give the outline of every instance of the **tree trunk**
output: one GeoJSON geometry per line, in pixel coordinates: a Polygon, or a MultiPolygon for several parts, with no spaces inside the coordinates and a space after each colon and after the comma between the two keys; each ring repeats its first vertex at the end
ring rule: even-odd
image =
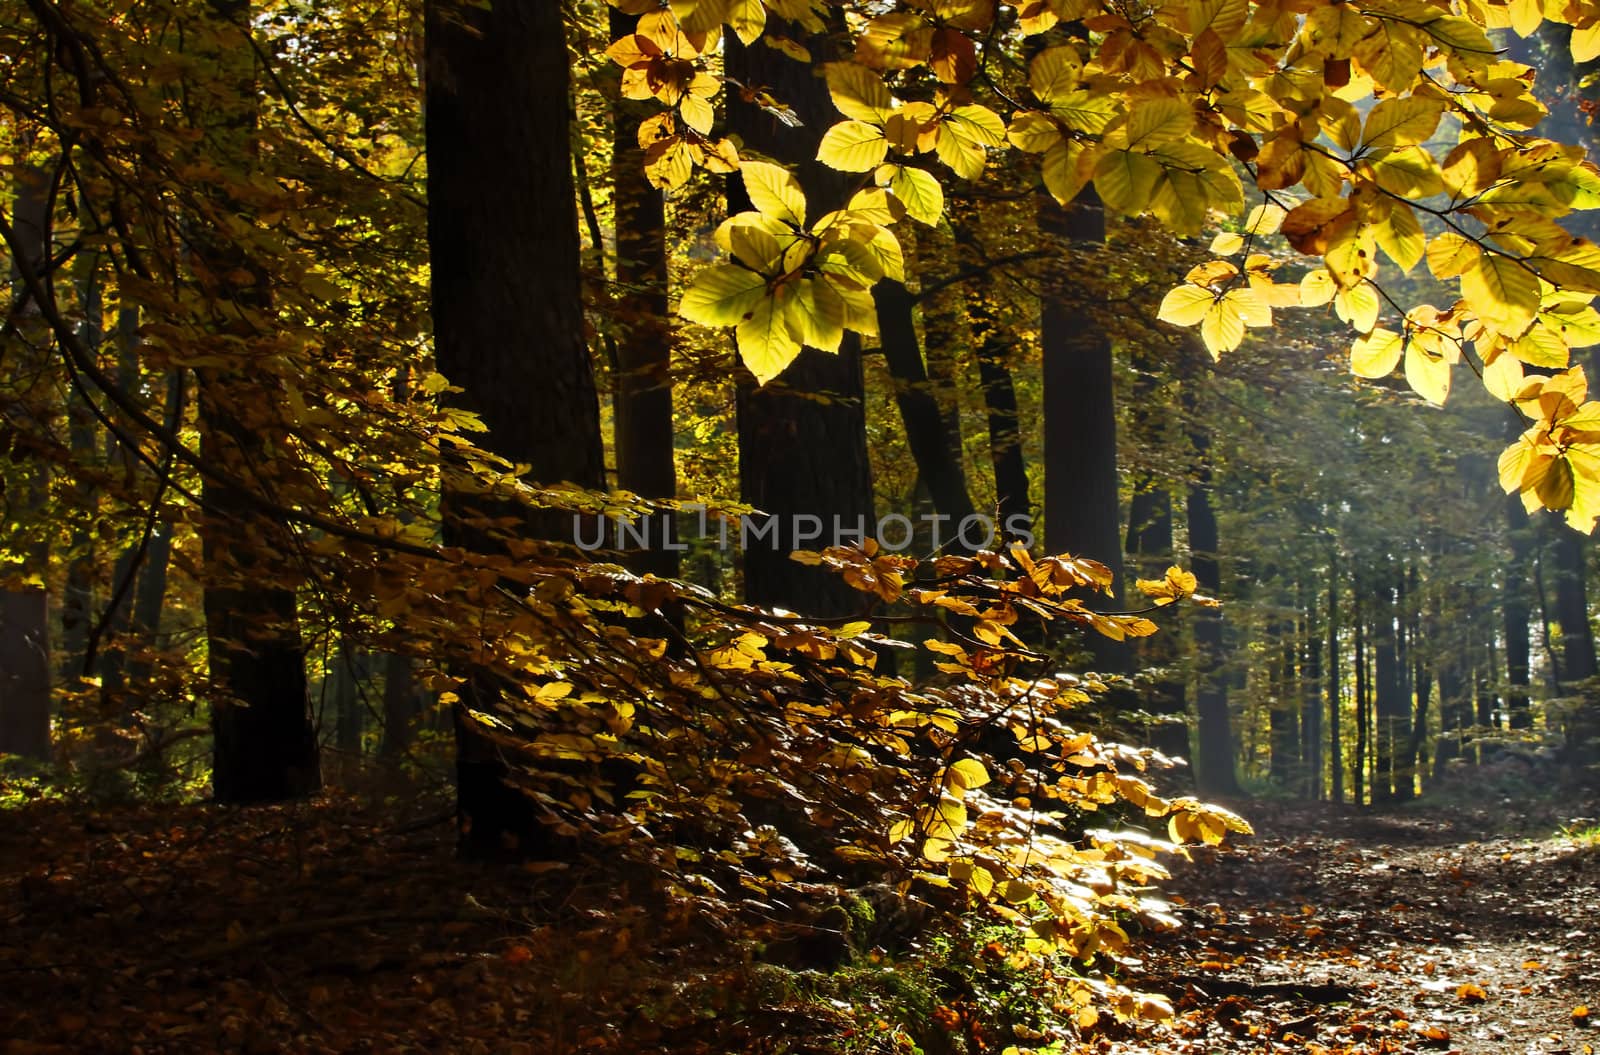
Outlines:
{"type": "Polygon", "coordinates": [[[1597,711],[1597,692],[1592,680],[1597,673],[1594,637],[1589,618],[1587,595],[1588,554],[1587,540],[1565,524],[1555,525],[1557,565],[1557,612],[1562,635],[1562,691],[1575,699],[1563,722],[1567,760],[1580,772],[1582,767],[1600,757],[1600,745],[1593,741],[1600,733],[1600,715],[1597,711]]]}
{"type": "Polygon", "coordinates": [[[1395,793],[1396,720],[1399,713],[1405,709],[1398,652],[1395,601],[1392,571],[1384,571],[1373,596],[1374,623],[1375,713],[1376,722],[1373,757],[1375,767],[1372,782],[1372,796],[1374,804],[1390,801],[1395,793]]]}
{"type": "Polygon", "coordinates": [[[872,289],[879,321],[880,343],[894,386],[894,394],[907,439],[921,481],[927,488],[936,513],[948,518],[948,531],[941,531],[941,540],[955,540],[944,549],[969,552],[977,548],[991,548],[995,543],[986,543],[976,526],[971,529],[972,542],[963,542],[959,528],[974,512],[955,440],[946,430],[946,420],[932,390],[914,325],[915,299],[903,284],[884,279],[872,289]]]}
{"type": "Polygon", "coordinates": [[[1322,712],[1322,638],[1317,618],[1317,600],[1315,592],[1306,582],[1300,584],[1300,606],[1303,614],[1301,698],[1302,702],[1300,751],[1304,776],[1303,783],[1305,795],[1316,802],[1323,797],[1322,712]]]}
{"type": "MultiPolygon", "coordinates": [[[[806,348],[780,378],[759,387],[742,371],[737,396],[742,501],[774,517],[762,541],[748,540],[744,550],[745,598],[755,604],[783,607],[814,616],[839,616],[862,610],[866,599],[836,575],[790,560],[791,551],[829,545],[837,530],[874,534],[870,465],[866,444],[864,395],[858,339],[848,334],[836,355],[806,348]],[[820,535],[807,538],[814,525],[820,535]]],[[[821,133],[838,117],[824,81],[807,64],[797,63],[763,44],[747,48],[731,37],[726,39],[728,73],[744,84],[762,86],[795,110],[804,125],[790,128],[735,92],[728,93],[728,127],[749,149],[793,166],[807,198],[809,216],[818,217],[845,204],[853,179],[814,160],[821,133]]],[[[831,53],[830,36],[824,32],[801,41],[819,61],[831,53]]],[[[743,184],[736,175],[729,179],[729,213],[744,209],[743,184]]],[[[777,20],[769,20],[769,29],[798,36],[777,20]]]]}
{"type": "Polygon", "coordinates": [[[1530,681],[1529,629],[1530,609],[1523,569],[1528,566],[1532,553],[1531,529],[1519,495],[1511,495],[1506,499],[1507,529],[1511,553],[1505,568],[1505,579],[1502,595],[1502,607],[1504,620],[1506,691],[1505,706],[1511,729],[1529,729],[1532,725],[1528,688],[1530,681]]]}
{"type": "MultiPolygon", "coordinates": [[[[1052,290],[1041,302],[1040,329],[1044,395],[1045,549],[1050,554],[1067,553],[1100,561],[1112,569],[1111,607],[1124,607],[1112,342],[1099,324],[1082,309],[1088,298],[1083,290],[1052,290]]],[[[1046,196],[1037,206],[1040,234],[1066,244],[1103,244],[1106,230],[1104,208],[1088,189],[1066,210],[1046,196]]],[[[1091,634],[1089,644],[1097,670],[1122,674],[1132,669],[1132,651],[1126,644],[1091,634]]],[[[1088,603],[1100,606],[1098,595],[1088,603]]]]}
{"type": "MultiPolygon", "coordinates": [[[[45,461],[24,457],[26,450],[19,444],[10,455],[19,462],[17,478],[25,482],[22,494],[9,497],[14,506],[7,519],[28,534],[22,538],[9,540],[13,548],[28,554],[18,578],[34,581],[6,583],[0,590],[0,751],[44,760],[50,756],[51,670],[46,584],[49,576],[49,548],[42,531],[47,518],[48,475],[45,461]]],[[[50,256],[49,175],[44,169],[22,163],[15,168],[12,226],[30,272],[37,276],[50,256]]],[[[36,403],[35,378],[47,376],[31,341],[17,341],[17,352],[6,356],[6,369],[29,403],[36,403]]],[[[20,295],[13,297],[13,305],[24,305],[18,261],[13,261],[11,278],[20,295]]],[[[14,313],[22,321],[38,315],[38,307],[30,302],[14,313]]],[[[42,394],[36,400],[53,398],[42,394]]]]}
{"type": "MultiPolygon", "coordinates": [[[[1223,659],[1223,624],[1220,610],[1201,607],[1192,618],[1198,689],[1196,694],[1198,786],[1203,795],[1234,797],[1241,795],[1234,767],[1234,747],[1226,689],[1221,670],[1223,659]]],[[[1212,468],[1209,457],[1210,436],[1198,415],[1198,394],[1194,389],[1196,382],[1192,374],[1183,383],[1183,401],[1195,463],[1187,491],[1186,509],[1192,569],[1200,591],[1213,597],[1221,595],[1218,525],[1211,500],[1212,468]]],[[[1195,342],[1189,342],[1190,359],[1199,351],[1195,342]]]]}
{"type": "Polygon", "coordinates": [[[986,422],[998,513],[1002,528],[1009,536],[1017,525],[1028,527],[1032,513],[1026,464],[1022,447],[1017,399],[1010,364],[1010,353],[1015,341],[1006,333],[992,301],[991,281],[986,277],[974,285],[968,301],[980,382],[986,413],[986,422]]]}
{"type": "MultiPolygon", "coordinates": [[[[1295,792],[1300,782],[1301,771],[1299,713],[1300,701],[1297,689],[1297,669],[1298,635],[1293,620],[1274,618],[1267,627],[1267,645],[1271,652],[1269,685],[1270,775],[1274,783],[1284,791],[1295,792]]],[[[1287,607],[1287,597],[1279,601],[1280,606],[1287,607]]]]}
{"type": "MultiPolygon", "coordinates": [[[[195,230],[197,281],[207,298],[229,307],[229,334],[244,351],[223,364],[197,370],[201,455],[235,483],[204,482],[201,493],[207,511],[201,530],[213,741],[213,795],[221,803],[275,802],[312,793],[320,787],[320,769],[305,672],[305,656],[290,565],[296,547],[285,527],[262,516],[253,499],[274,487],[269,425],[258,411],[269,399],[250,360],[250,343],[262,336],[250,317],[265,317],[271,302],[270,278],[220,232],[195,230]]],[[[193,52],[218,79],[223,92],[198,114],[216,157],[252,156],[257,118],[254,54],[247,38],[251,10],[248,0],[217,0],[210,8],[208,33],[199,35],[193,52]]],[[[238,211],[239,205],[224,199],[222,207],[238,211]]]]}
{"type": "Polygon", "coordinates": [[[1369,709],[1368,659],[1366,646],[1365,615],[1361,602],[1363,582],[1358,578],[1353,582],[1352,599],[1352,620],[1354,632],[1355,689],[1356,697],[1355,704],[1356,738],[1352,772],[1353,803],[1358,807],[1364,804],[1365,797],[1364,790],[1368,748],[1369,709]]]}
{"type": "MultiPolygon", "coordinates": [[[[604,472],[597,398],[584,331],[580,290],[580,252],[569,140],[570,85],[562,6],[537,0],[505,0],[489,6],[432,0],[425,5],[427,83],[428,219],[436,357],[441,372],[465,391],[459,400],[488,426],[487,446],[508,460],[527,465],[535,482],[603,488],[604,472]]],[[[478,673],[456,707],[458,809],[462,852],[476,856],[526,853],[540,834],[529,801],[507,782],[507,763],[480,733],[467,708],[492,709],[500,699],[500,686],[478,673]]],[[[447,542],[491,551],[499,545],[469,525],[472,498],[447,492],[442,520],[447,542]]],[[[554,538],[571,531],[570,519],[545,514],[529,516],[526,529],[536,537],[554,538]]]]}
{"type": "Polygon", "coordinates": [[[412,724],[418,712],[412,661],[410,657],[397,653],[388,653],[384,659],[383,726],[378,753],[380,759],[391,762],[399,760],[408,751],[412,741],[412,724]]]}
{"type": "Polygon", "coordinates": [[[1329,744],[1331,788],[1331,800],[1336,804],[1344,802],[1344,769],[1341,710],[1341,677],[1339,647],[1339,609],[1338,602],[1339,580],[1337,556],[1330,556],[1327,603],[1327,723],[1329,731],[1329,744]]]}
{"type": "MultiPolygon", "coordinates": [[[[616,278],[615,319],[619,325],[614,400],[614,443],[618,486],[646,498],[673,499],[677,488],[674,453],[673,395],[670,364],[673,339],[668,294],[664,196],[643,176],[644,154],[637,141],[640,120],[660,111],[656,104],[625,100],[618,96],[613,102],[613,156],[611,168],[614,191],[616,246],[616,278]]],[[[676,539],[674,516],[663,512],[644,535],[651,543],[642,551],[629,555],[633,569],[672,578],[678,574],[679,553],[668,545],[676,539]]],[[[612,39],[631,33],[638,18],[613,9],[609,11],[612,39]]]]}
{"type": "MultiPolygon", "coordinates": [[[[1145,710],[1160,720],[1151,729],[1150,744],[1165,755],[1187,757],[1190,753],[1185,684],[1174,672],[1179,660],[1177,626],[1134,642],[1134,666],[1143,671],[1159,668],[1159,672],[1143,685],[1142,702],[1145,710]]],[[[1172,495],[1165,481],[1146,467],[1135,475],[1126,543],[1127,556],[1140,577],[1160,580],[1174,560],[1172,495]]],[[[1158,359],[1142,344],[1133,353],[1136,376],[1131,402],[1133,441],[1138,449],[1154,454],[1165,446],[1162,424],[1166,417],[1158,403],[1158,359]]]]}

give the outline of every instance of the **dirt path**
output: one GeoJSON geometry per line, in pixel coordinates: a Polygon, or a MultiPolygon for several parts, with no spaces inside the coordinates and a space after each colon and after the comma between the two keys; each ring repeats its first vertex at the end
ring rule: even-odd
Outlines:
{"type": "Polygon", "coordinates": [[[1592,1055],[1600,1046],[1600,847],[1547,838],[1473,837],[1475,817],[1425,810],[1384,817],[1320,810],[1248,807],[1259,835],[1183,871],[1173,889],[1189,927],[1157,942],[1145,966],[1144,987],[1166,991],[1180,1011],[1172,1032],[1153,1049],[1173,1053],[1237,1051],[1530,1053],[1592,1055]]]}

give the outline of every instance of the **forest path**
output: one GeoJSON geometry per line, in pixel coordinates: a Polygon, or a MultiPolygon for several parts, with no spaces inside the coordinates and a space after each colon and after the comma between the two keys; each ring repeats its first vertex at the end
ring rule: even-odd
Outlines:
{"type": "Polygon", "coordinates": [[[1157,940],[1135,985],[1167,993],[1180,1013],[1170,1033],[1153,1047],[1162,1052],[1281,1051],[1343,1053],[1411,1052],[1590,1054],[1600,1050],[1600,847],[1557,838],[1553,822],[1537,836],[1482,835],[1492,819],[1484,813],[1411,806],[1384,814],[1252,803],[1240,808],[1258,834],[1182,869],[1171,889],[1187,927],[1157,940]]]}

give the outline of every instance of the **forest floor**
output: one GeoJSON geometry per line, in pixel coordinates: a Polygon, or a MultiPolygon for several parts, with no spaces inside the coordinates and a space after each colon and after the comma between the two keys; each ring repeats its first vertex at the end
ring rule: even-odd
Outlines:
{"type": "Polygon", "coordinates": [[[0,813],[0,1053],[460,1053],[923,1052],[935,1055],[1001,1050],[1122,1053],[1327,1052],[1592,1053],[1600,1038],[1600,846],[1552,837],[1565,818],[1414,805],[1380,814],[1306,806],[1239,804],[1259,833],[1183,868],[1171,888],[1186,929],[1149,939],[1127,981],[1171,998],[1178,1017],[1142,1032],[1106,1022],[1087,1038],[1051,1037],[1050,1023],[960,1010],[1019,1006],[981,998],[982,974],[881,956],[832,976],[760,968],[721,935],[638,908],[620,877],[601,870],[499,869],[455,861],[448,819],[430,807],[399,821],[397,807],[332,796],[318,802],[241,811],[205,806],[98,808],[46,802],[0,813]]]}

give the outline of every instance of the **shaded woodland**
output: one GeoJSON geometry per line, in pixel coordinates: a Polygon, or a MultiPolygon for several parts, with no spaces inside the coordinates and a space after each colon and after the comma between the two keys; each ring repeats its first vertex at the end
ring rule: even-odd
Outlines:
{"type": "Polygon", "coordinates": [[[0,0],[0,229],[8,280],[0,359],[0,907],[5,1051],[861,1051],[1298,1050],[1581,1050],[1600,983],[1583,964],[1600,808],[1600,690],[1591,595],[1600,489],[1599,247],[1600,171],[1590,159],[1600,14],[1581,4],[1207,0],[1151,8],[1087,0],[612,0],[372,3],[0,0]],[[1482,907],[1504,893],[1526,933],[1482,907]]]}

